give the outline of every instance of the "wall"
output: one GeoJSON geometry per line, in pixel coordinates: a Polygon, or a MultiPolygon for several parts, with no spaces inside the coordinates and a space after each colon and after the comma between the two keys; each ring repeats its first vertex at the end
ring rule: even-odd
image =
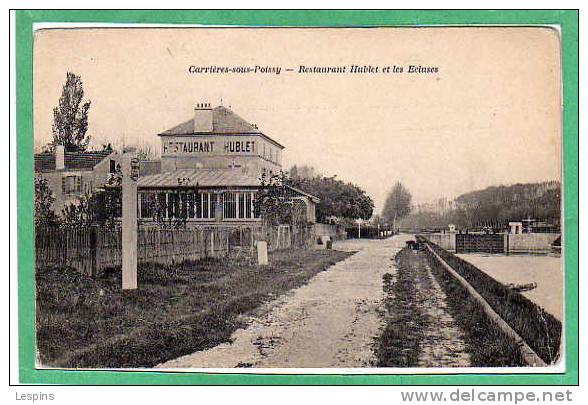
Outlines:
{"type": "Polygon", "coordinates": [[[329,237],[333,240],[343,240],[347,238],[347,235],[343,226],[337,225],[325,224],[319,223],[313,224],[313,234],[317,237],[329,237]]]}
{"type": "Polygon", "coordinates": [[[278,172],[281,168],[281,149],[261,136],[257,135],[201,135],[197,136],[162,136],[162,172],[166,172],[184,169],[209,168],[226,168],[233,164],[240,165],[251,173],[261,173],[262,169],[274,172],[278,172]],[[230,150],[224,147],[228,144],[232,145],[230,150]],[[235,146],[237,142],[240,146],[238,152],[235,146]],[[203,145],[202,149],[198,146],[203,145]],[[194,145],[198,145],[195,149],[194,145]]]}
{"type": "Polygon", "coordinates": [[[471,253],[475,252],[490,253],[505,253],[506,244],[505,241],[505,234],[475,234],[471,233],[469,234],[456,234],[456,253],[471,253]]]}
{"type": "Polygon", "coordinates": [[[529,234],[509,234],[507,239],[509,253],[547,253],[552,252],[551,245],[561,234],[551,233],[531,233],[529,234]]]}
{"type": "Polygon", "coordinates": [[[72,203],[77,204],[81,195],[86,191],[92,191],[96,186],[97,181],[96,177],[92,171],[68,171],[66,170],[43,173],[35,173],[36,178],[45,178],[49,187],[55,198],[52,209],[57,215],[61,215],[63,209],[67,204],[72,203]],[[82,189],[81,193],[64,195],[62,187],[62,178],[70,175],[81,177],[82,185],[82,189]]]}
{"type": "Polygon", "coordinates": [[[480,234],[448,234],[427,234],[422,236],[446,250],[459,253],[475,252],[498,253],[550,253],[552,250],[551,245],[561,234],[549,233],[509,234],[496,234],[492,235],[480,234]]]}
{"type": "Polygon", "coordinates": [[[438,234],[428,234],[423,236],[433,243],[437,244],[437,245],[446,250],[453,252],[455,252],[456,248],[456,233],[446,233],[444,234],[440,233],[438,234]]]}

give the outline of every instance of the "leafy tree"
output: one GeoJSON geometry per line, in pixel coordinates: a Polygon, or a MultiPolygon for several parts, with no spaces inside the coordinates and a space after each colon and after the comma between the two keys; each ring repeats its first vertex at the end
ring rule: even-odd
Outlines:
{"type": "Polygon", "coordinates": [[[122,215],[121,175],[119,171],[109,178],[104,188],[93,192],[87,192],[78,198],[77,203],[70,203],[62,209],[63,226],[71,228],[82,228],[97,225],[103,227],[112,228],[116,226],[118,218],[122,215]]]}
{"type": "Polygon", "coordinates": [[[84,94],[83,85],[80,76],[70,72],[66,74],[66,81],[63,87],[61,96],[59,100],[59,105],[53,109],[53,123],[52,127],[53,137],[53,142],[49,145],[51,150],[57,145],[63,145],[66,151],[70,152],[85,151],[91,138],[86,134],[88,127],[88,113],[91,102],[87,101],[83,102],[84,94]]]}
{"type": "Polygon", "coordinates": [[[95,223],[96,210],[93,195],[88,192],[79,197],[77,203],[70,203],[65,206],[62,211],[63,225],[64,227],[74,229],[82,229],[90,226],[95,223]]]}
{"type": "Polygon", "coordinates": [[[387,221],[382,217],[381,216],[376,214],[370,220],[370,224],[374,226],[378,226],[382,227],[387,225],[387,221]]]}
{"type": "Polygon", "coordinates": [[[316,171],[313,167],[305,165],[298,166],[294,164],[289,171],[290,178],[295,179],[312,179],[317,177],[316,171]]]}
{"type": "Polygon", "coordinates": [[[144,205],[152,214],[153,220],[163,228],[176,229],[185,228],[189,217],[189,210],[193,210],[194,204],[193,198],[200,197],[197,190],[190,193],[185,192],[169,193],[166,200],[165,193],[153,195],[144,205]]]}
{"type": "Polygon", "coordinates": [[[35,226],[52,225],[58,224],[59,220],[52,207],[55,200],[55,198],[51,190],[48,185],[47,179],[41,178],[35,178],[35,226]]]}
{"type": "Polygon", "coordinates": [[[254,200],[254,211],[261,217],[265,224],[272,225],[289,224],[293,223],[293,211],[294,209],[292,200],[289,195],[287,187],[288,181],[286,173],[280,171],[279,173],[270,175],[263,173],[260,179],[261,183],[254,200]]]}
{"type": "Polygon", "coordinates": [[[408,190],[403,186],[401,182],[397,182],[388,195],[383,210],[383,215],[387,221],[392,223],[395,230],[396,228],[396,221],[399,219],[404,217],[410,213],[412,196],[408,190]]]}
{"type": "Polygon", "coordinates": [[[334,217],[352,219],[368,219],[372,216],[374,205],[373,200],[359,187],[351,183],[346,183],[340,180],[336,179],[336,176],[328,177],[316,176],[312,178],[304,178],[298,177],[288,179],[289,184],[313,195],[321,199],[316,208],[317,222],[325,222],[328,217],[334,217]]]}

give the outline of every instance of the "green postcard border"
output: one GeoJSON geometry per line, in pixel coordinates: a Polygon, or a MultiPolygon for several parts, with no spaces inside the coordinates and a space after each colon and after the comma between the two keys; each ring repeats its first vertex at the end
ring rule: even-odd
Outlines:
{"type": "Polygon", "coordinates": [[[17,164],[17,201],[19,381],[24,384],[129,385],[371,385],[578,385],[578,128],[578,10],[293,10],[68,10],[16,10],[15,17],[17,164]],[[565,277],[566,306],[565,311],[566,350],[567,368],[564,374],[531,374],[499,375],[495,374],[411,375],[275,375],[249,374],[169,373],[147,371],[76,371],[35,369],[34,314],[33,177],[33,143],[32,64],[33,24],[42,22],[180,24],[259,26],[311,26],[352,27],[440,25],[558,25],[561,30],[563,82],[563,166],[565,277]]]}

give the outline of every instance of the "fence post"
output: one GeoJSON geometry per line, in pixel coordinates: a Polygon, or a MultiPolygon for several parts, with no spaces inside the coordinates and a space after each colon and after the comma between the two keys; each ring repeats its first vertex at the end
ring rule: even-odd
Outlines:
{"type": "Polygon", "coordinates": [[[211,257],[214,257],[214,237],[215,233],[214,229],[212,229],[211,234],[211,257]]]}

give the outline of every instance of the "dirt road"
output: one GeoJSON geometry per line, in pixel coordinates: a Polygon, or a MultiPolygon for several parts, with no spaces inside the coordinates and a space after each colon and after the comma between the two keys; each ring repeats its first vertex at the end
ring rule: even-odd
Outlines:
{"type": "Polygon", "coordinates": [[[334,249],[359,252],[317,275],[306,285],[268,304],[248,321],[248,328],[237,330],[232,336],[232,343],[220,345],[208,350],[191,354],[157,366],[163,368],[216,368],[255,367],[259,368],[288,367],[310,368],[319,367],[364,367],[373,364],[373,343],[380,330],[382,319],[379,315],[383,301],[382,276],[386,273],[395,274],[394,257],[412,235],[402,235],[384,240],[352,240],[335,243],[334,249]]]}

